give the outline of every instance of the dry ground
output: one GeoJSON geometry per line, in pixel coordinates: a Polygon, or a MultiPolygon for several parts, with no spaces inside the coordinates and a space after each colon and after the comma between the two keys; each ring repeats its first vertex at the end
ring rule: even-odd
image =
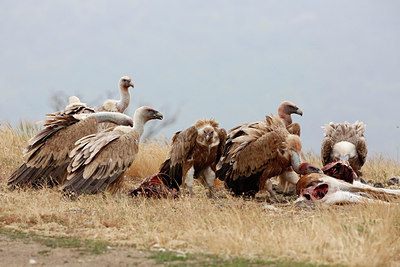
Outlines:
{"type": "MultiPolygon", "coordinates": [[[[151,254],[148,250],[161,248],[193,255],[217,255],[222,258],[240,258],[262,260],[262,265],[273,259],[273,264],[293,262],[371,266],[400,266],[400,201],[396,200],[389,204],[357,205],[305,208],[297,207],[290,202],[285,204],[274,203],[275,210],[265,201],[269,198],[262,195],[256,200],[250,201],[232,197],[218,185],[217,199],[206,199],[204,188],[196,186],[196,197],[190,198],[185,196],[177,200],[161,199],[128,198],[123,192],[115,195],[106,194],[93,196],[83,196],[74,201],[66,199],[55,189],[10,191],[6,186],[7,177],[23,162],[22,151],[34,129],[24,126],[23,130],[3,128],[0,133],[0,142],[2,146],[0,154],[0,228],[6,234],[0,234],[0,260],[11,259],[20,253],[11,254],[6,248],[11,244],[22,241],[10,241],[10,234],[19,233],[36,236],[45,239],[63,239],[72,238],[83,244],[89,240],[108,244],[114,248],[100,255],[94,254],[87,255],[88,259],[102,259],[109,256],[116,264],[123,258],[127,258],[125,250],[135,249],[135,253],[141,250],[151,254]]],[[[155,173],[168,152],[168,140],[160,139],[141,145],[137,159],[127,174],[124,189],[132,188],[140,182],[142,177],[155,173]]],[[[399,161],[378,155],[369,159],[363,170],[367,179],[384,182],[389,178],[400,174],[399,161]]],[[[74,249],[51,248],[51,255],[73,255],[74,249]]],[[[304,158],[315,163],[319,163],[319,158],[308,152],[304,158]]],[[[143,264],[152,264],[157,262],[148,262],[149,258],[143,256],[143,264]]],[[[203,264],[201,258],[194,263],[203,264]]],[[[246,266],[249,261],[240,262],[246,266]]],[[[102,261],[103,265],[107,265],[107,260],[102,261]]],[[[28,243],[36,241],[31,238],[28,243]]],[[[226,264],[220,262],[216,265],[226,264]]]]}

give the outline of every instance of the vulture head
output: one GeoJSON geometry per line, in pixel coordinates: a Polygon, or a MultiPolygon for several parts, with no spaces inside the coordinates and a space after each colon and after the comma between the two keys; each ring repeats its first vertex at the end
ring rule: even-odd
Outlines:
{"type": "Polygon", "coordinates": [[[150,120],[156,119],[161,120],[163,119],[163,114],[160,112],[150,107],[146,106],[142,106],[135,111],[134,118],[141,119],[143,122],[144,123],[150,120]]]}
{"type": "Polygon", "coordinates": [[[200,120],[196,121],[195,126],[197,130],[197,142],[201,143],[201,144],[209,146],[212,145],[218,145],[219,143],[219,139],[218,134],[215,130],[219,127],[219,123],[212,119],[210,120],[200,120]]]}
{"type": "Polygon", "coordinates": [[[300,154],[302,147],[300,137],[296,135],[289,135],[286,141],[287,142],[290,153],[291,166],[295,172],[301,175],[304,175],[310,173],[322,173],[322,170],[316,166],[313,165],[309,163],[301,163],[299,154],[300,154]]]}
{"type": "Polygon", "coordinates": [[[285,124],[286,126],[291,124],[292,122],[291,114],[297,114],[301,116],[303,115],[303,114],[302,110],[298,108],[295,104],[289,101],[285,101],[281,103],[278,108],[278,113],[279,117],[285,121],[285,124]]]}
{"type": "Polygon", "coordinates": [[[119,82],[119,86],[121,89],[128,90],[130,86],[131,87],[134,88],[134,84],[131,79],[131,78],[127,76],[124,76],[120,78],[119,82]]]}
{"type": "Polygon", "coordinates": [[[355,145],[347,141],[343,141],[336,143],[332,148],[332,153],[331,153],[333,160],[337,160],[336,161],[340,160],[344,160],[349,161],[349,159],[355,158],[357,155],[357,153],[355,145]]]}

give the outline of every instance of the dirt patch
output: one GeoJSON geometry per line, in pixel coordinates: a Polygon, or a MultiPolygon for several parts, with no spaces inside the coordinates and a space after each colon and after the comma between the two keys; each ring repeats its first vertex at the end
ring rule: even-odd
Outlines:
{"type": "Polygon", "coordinates": [[[90,266],[128,266],[132,265],[139,266],[157,266],[155,259],[149,258],[151,253],[137,250],[133,248],[123,247],[108,247],[106,252],[99,254],[95,254],[83,251],[82,248],[68,248],[62,247],[52,248],[31,239],[14,239],[1,233],[0,238],[0,261],[3,266],[25,266],[29,265],[52,266],[77,266],[81,265],[90,266]]]}

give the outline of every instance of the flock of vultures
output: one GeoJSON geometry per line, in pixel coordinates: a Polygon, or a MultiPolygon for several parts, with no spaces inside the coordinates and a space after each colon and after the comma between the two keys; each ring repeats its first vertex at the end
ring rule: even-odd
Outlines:
{"type": "MultiPolygon", "coordinates": [[[[254,197],[259,190],[266,189],[270,194],[272,199],[276,198],[270,178],[277,176],[283,189],[287,190],[289,184],[296,185],[296,191],[299,197],[296,201],[317,202],[333,204],[338,203],[377,202],[400,196],[400,190],[376,188],[360,182],[361,170],[367,156],[367,144],[364,136],[365,126],[362,122],[337,124],[331,123],[324,126],[325,133],[321,148],[322,169],[301,160],[300,124],[292,122],[291,114],[303,115],[302,111],[290,101],[285,101],[278,106],[278,114],[266,116],[265,120],[241,124],[227,131],[219,127],[219,123],[213,119],[197,120],[193,126],[178,132],[174,135],[168,156],[161,166],[158,173],[145,179],[139,187],[128,192],[132,195],[177,197],[182,185],[193,195],[194,179],[200,179],[208,190],[208,196],[213,197],[213,186],[216,178],[223,180],[227,190],[236,196],[254,197]]],[[[31,138],[24,152],[29,155],[25,163],[8,178],[8,184],[11,189],[30,187],[36,188],[57,186],[65,195],[74,197],[84,194],[95,194],[109,190],[114,193],[119,189],[125,172],[131,166],[138,152],[140,139],[148,120],[163,120],[163,114],[153,108],[145,106],[139,108],[135,111],[133,119],[123,113],[129,104],[130,98],[129,88],[135,86],[129,77],[125,76],[119,80],[120,100],[108,100],[98,109],[88,107],[75,96],[70,97],[69,103],[64,110],[47,115],[47,120],[43,121],[44,129],[31,138]]]]}

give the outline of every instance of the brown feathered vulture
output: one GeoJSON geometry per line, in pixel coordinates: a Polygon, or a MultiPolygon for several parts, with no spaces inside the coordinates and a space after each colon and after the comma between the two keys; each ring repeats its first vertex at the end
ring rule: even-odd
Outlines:
{"type": "MultiPolygon", "coordinates": [[[[301,116],[303,115],[303,111],[294,104],[293,102],[289,101],[283,101],[278,107],[278,113],[279,117],[283,120],[289,133],[294,134],[300,136],[301,131],[300,128],[300,124],[298,123],[294,123],[293,124],[291,115],[296,114],[301,116]]],[[[288,193],[290,189],[290,184],[285,178],[280,175],[279,178],[279,182],[282,189],[284,193],[288,193]]],[[[267,180],[267,188],[271,188],[272,186],[270,180],[267,180]]]]}
{"type": "Polygon", "coordinates": [[[167,174],[173,179],[175,183],[179,185],[185,184],[191,194],[193,194],[192,188],[195,178],[203,177],[209,190],[208,195],[210,198],[213,194],[212,187],[215,181],[215,177],[216,165],[224,149],[226,136],[226,131],[222,128],[218,128],[219,124],[214,119],[206,120],[197,120],[194,125],[185,130],[176,133],[173,138],[171,148],[167,160],[160,166],[160,172],[167,174]]]}
{"type": "MultiPolygon", "coordinates": [[[[117,112],[124,113],[130,102],[130,98],[129,87],[130,87],[134,88],[134,84],[131,79],[131,78],[127,76],[120,77],[119,84],[120,96],[120,100],[114,100],[110,99],[106,100],[102,106],[97,110],[100,112],[104,111],[111,112],[117,112]]],[[[102,130],[106,129],[110,127],[114,127],[117,125],[109,123],[108,123],[105,123],[101,124],[99,129],[102,130]]]]}
{"type": "MultiPolygon", "coordinates": [[[[282,119],[275,115],[267,116],[265,120],[236,127],[230,130],[226,143],[225,149],[217,168],[217,177],[225,182],[227,188],[231,189],[235,195],[243,195],[253,196],[260,190],[260,185],[264,185],[267,179],[283,174],[285,179],[294,185],[298,180],[296,173],[300,174],[304,174],[312,172],[321,172],[320,169],[308,163],[300,163],[301,142],[299,136],[295,135],[289,133],[282,119]],[[291,168],[296,172],[294,173],[291,168]]],[[[267,188],[273,197],[274,195],[272,188],[267,188]]]]}
{"type": "Polygon", "coordinates": [[[134,118],[134,127],[124,126],[119,126],[105,130],[96,134],[89,135],[82,138],[76,142],[76,147],[70,152],[71,161],[68,167],[68,176],[61,188],[70,195],[75,196],[79,195],[83,193],[90,194],[95,194],[104,191],[111,185],[116,189],[122,180],[123,174],[131,165],[134,160],[139,148],[140,137],[144,130],[144,126],[147,121],[155,119],[161,120],[163,116],[160,112],[148,107],[140,107],[135,111],[134,118]]]}
{"type": "Polygon", "coordinates": [[[97,132],[99,123],[107,121],[116,123],[122,125],[132,125],[134,121],[128,116],[120,113],[106,112],[102,112],[91,114],[61,115],[47,114],[48,120],[44,121],[45,128],[29,140],[29,144],[24,153],[26,154],[31,153],[26,162],[9,177],[8,181],[8,185],[13,187],[20,187],[31,186],[35,187],[42,186],[52,186],[60,184],[65,179],[67,167],[70,161],[69,156],[70,151],[74,148],[76,141],[83,137],[97,132]]]}
{"type": "Polygon", "coordinates": [[[364,123],[356,121],[353,125],[347,122],[336,124],[332,122],[322,127],[325,131],[323,140],[321,146],[321,158],[323,165],[339,160],[347,160],[356,173],[360,177],[362,174],[361,169],[365,162],[367,157],[367,143],[364,134],[366,126],[364,123]]]}

